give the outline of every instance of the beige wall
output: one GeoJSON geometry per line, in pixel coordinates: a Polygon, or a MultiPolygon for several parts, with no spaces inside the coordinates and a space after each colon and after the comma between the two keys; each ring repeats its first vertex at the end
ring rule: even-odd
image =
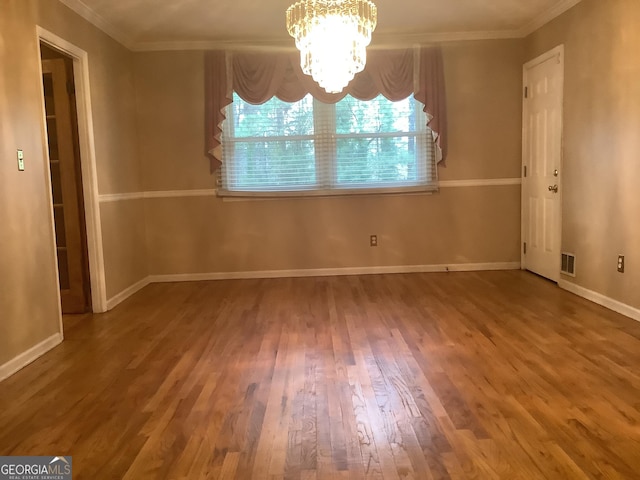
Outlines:
{"type": "Polygon", "coordinates": [[[43,144],[43,124],[34,22],[34,4],[24,1],[3,1],[0,13],[0,366],[24,351],[58,332],[59,323],[56,270],[51,207],[49,203],[47,172],[45,168],[43,144]],[[24,150],[26,167],[24,172],[17,171],[16,152],[18,148],[24,150]]]}
{"type": "Polygon", "coordinates": [[[526,60],[530,60],[559,44],[565,44],[565,89],[563,175],[563,222],[562,249],[576,254],[576,284],[635,307],[640,308],[640,174],[640,17],[640,3],[636,0],[584,0],[579,4],[526,39],[526,60]],[[617,254],[626,254],[626,274],[616,273],[617,254]]]}
{"type": "MultiPolygon", "coordinates": [[[[150,274],[169,274],[298,269],[502,262],[518,262],[520,237],[520,186],[473,188],[450,188],[433,195],[372,196],[241,201],[227,201],[214,197],[146,199],[150,274]],[[380,247],[369,248],[369,234],[378,234],[380,247]]],[[[522,42],[518,40],[452,43],[444,48],[450,128],[450,166],[439,171],[443,180],[507,178],[519,178],[521,147],[521,74],[522,42]]],[[[136,54],[135,63],[140,149],[146,190],[213,189],[215,184],[203,151],[203,56],[201,52],[154,52],[136,54]]]]}
{"type": "Polygon", "coordinates": [[[498,262],[519,261],[519,190],[515,187],[443,189],[438,195],[307,198],[309,199],[225,202],[213,197],[173,198],[147,200],[150,263],[153,274],[220,272],[356,267],[498,262]],[[378,234],[378,248],[369,248],[369,234],[378,234]]]}
{"type": "Polygon", "coordinates": [[[446,169],[440,169],[439,180],[498,178],[519,178],[521,161],[521,119],[522,113],[521,96],[522,72],[521,68],[522,44],[521,40],[492,40],[494,41],[462,42],[443,46],[449,127],[449,156],[446,169]]]}
{"type": "MultiPolygon", "coordinates": [[[[43,117],[36,32],[36,23],[88,52],[99,190],[100,194],[136,191],[141,190],[140,165],[138,158],[132,66],[133,54],[59,3],[51,0],[3,0],[0,4],[0,260],[0,366],[59,331],[59,322],[55,251],[53,238],[47,162],[43,140],[43,117]],[[25,150],[26,172],[18,172],[15,157],[17,147],[25,150]]],[[[143,208],[133,208],[119,215],[108,211],[102,224],[104,247],[108,261],[106,268],[107,295],[113,295],[147,275],[143,208]]]]}
{"type": "Polygon", "coordinates": [[[128,288],[147,277],[148,273],[144,201],[140,199],[114,202],[105,202],[101,204],[101,213],[104,261],[107,281],[107,299],[111,299],[128,288]]]}
{"type": "Polygon", "coordinates": [[[202,52],[185,51],[181,52],[152,52],[135,54],[135,77],[140,155],[144,169],[143,182],[145,191],[165,190],[208,189],[215,188],[215,177],[209,174],[209,162],[205,154],[204,137],[204,64],[202,52]]]}

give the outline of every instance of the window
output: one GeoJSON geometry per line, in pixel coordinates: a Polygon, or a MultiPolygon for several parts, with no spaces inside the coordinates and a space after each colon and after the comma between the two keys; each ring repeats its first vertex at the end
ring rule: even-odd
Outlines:
{"type": "Polygon", "coordinates": [[[422,104],[411,97],[394,103],[381,95],[370,101],[361,101],[349,96],[335,104],[325,104],[308,95],[298,102],[286,103],[274,97],[262,105],[250,105],[234,93],[233,103],[227,107],[223,139],[222,194],[313,194],[368,193],[374,191],[409,191],[434,189],[436,185],[435,148],[422,104]]]}

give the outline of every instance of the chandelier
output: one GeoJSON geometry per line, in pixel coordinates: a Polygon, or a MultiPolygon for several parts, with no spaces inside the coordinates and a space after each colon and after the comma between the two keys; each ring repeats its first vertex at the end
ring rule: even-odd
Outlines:
{"type": "Polygon", "coordinates": [[[366,48],[371,40],[371,35],[377,24],[377,7],[369,0],[300,0],[289,7],[286,12],[286,24],[288,32],[295,40],[296,47],[300,50],[300,61],[303,73],[309,75],[329,93],[340,93],[357,74],[364,69],[366,61],[366,48]]]}

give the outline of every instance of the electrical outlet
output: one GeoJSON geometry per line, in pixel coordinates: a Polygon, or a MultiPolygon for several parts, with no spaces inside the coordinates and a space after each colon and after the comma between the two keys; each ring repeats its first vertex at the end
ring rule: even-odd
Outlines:
{"type": "Polygon", "coordinates": [[[624,255],[619,255],[618,258],[617,267],[617,271],[620,273],[624,273],[625,269],[625,259],[624,255]]]}
{"type": "Polygon", "coordinates": [[[371,235],[370,238],[370,246],[372,247],[376,247],[378,246],[378,242],[377,235],[371,235]]]}

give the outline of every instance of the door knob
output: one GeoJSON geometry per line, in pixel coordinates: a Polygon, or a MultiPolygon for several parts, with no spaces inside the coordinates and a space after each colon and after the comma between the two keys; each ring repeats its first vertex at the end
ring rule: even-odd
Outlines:
{"type": "Polygon", "coordinates": [[[548,190],[554,193],[557,193],[559,188],[557,184],[556,185],[550,186],[549,185],[548,190]]]}

